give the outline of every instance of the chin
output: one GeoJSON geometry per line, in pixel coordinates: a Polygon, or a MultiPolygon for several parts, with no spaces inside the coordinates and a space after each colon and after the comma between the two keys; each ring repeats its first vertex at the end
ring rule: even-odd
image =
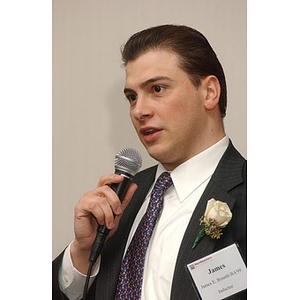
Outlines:
{"type": "Polygon", "coordinates": [[[178,165],[175,160],[173,156],[172,158],[172,152],[162,151],[151,151],[147,149],[148,152],[151,157],[162,164],[168,171],[171,171],[178,165]]]}
{"type": "Polygon", "coordinates": [[[150,156],[154,159],[162,163],[168,155],[166,150],[164,149],[160,149],[163,147],[159,147],[155,145],[151,146],[147,146],[145,145],[147,151],[150,156]]]}

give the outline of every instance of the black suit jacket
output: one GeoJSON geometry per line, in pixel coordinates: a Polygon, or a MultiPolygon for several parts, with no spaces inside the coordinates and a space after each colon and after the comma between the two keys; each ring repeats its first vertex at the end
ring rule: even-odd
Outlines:
{"type": "MultiPolygon", "coordinates": [[[[246,161],[239,153],[230,142],[229,146],[220,161],[212,177],[198,203],[191,218],[183,238],[179,251],[175,267],[171,291],[171,300],[182,300],[180,299],[196,300],[197,296],[184,265],[225,247],[235,242],[239,244],[242,255],[246,261],[246,161]],[[216,240],[212,239],[207,236],[203,237],[195,249],[192,248],[193,243],[200,229],[199,222],[200,217],[204,214],[207,202],[211,197],[227,203],[232,211],[233,216],[231,221],[223,231],[222,239],[216,240]]],[[[89,300],[110,300],[114,299],[115,292],[124,249],[126,245],[127,238],[136,215],[140,208],[155,178],[157,166],[145,170],[137,174],[134,179],[138,186],[138,189],[125,211],[120,223],[117,231],[111,239],[107,241],[103,249],[101,263],[101,267],[98,275],[89,292],[89,300]]],[[[61,263],[63,253],[53,263],[53,299],[66,299],[64,295],[60,292],[58,285],[58,269],[61,263]]],[[[230,299],[246,299],[246,292],[235,295],[230,299]]]]}

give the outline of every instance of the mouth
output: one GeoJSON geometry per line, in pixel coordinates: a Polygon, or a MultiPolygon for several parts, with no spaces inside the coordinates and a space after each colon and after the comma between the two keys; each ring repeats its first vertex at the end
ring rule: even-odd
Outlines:
{"type": "Polygon", "coordinates": [[[140,133],[142,134],[143,138],[146,142],[152,142],[157,139],[159,135],[162,130],[163,129],[152,127],[145,127],[140,129],[140,133]]]}

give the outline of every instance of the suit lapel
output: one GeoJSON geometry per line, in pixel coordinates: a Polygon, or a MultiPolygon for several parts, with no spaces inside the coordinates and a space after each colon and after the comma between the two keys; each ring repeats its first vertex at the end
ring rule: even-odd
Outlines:
{"type": "Polygon", "coordinates": [[[191,283],[188,277],[185,269],[185,265],[190,262],[194,261],[211,253],[214,252],[217,240],[212,239],[206,236],[203,237],[195,249],[191,248],[200,229],[199,220],[204,213],[206,208],[207,201],[213,198],[227,203],[232,210],[235,203],[236,199],[228,193],[233,188],[243,182],[242,171],[244,160],[230,142],[230,143],[210,181],[199,201],[194,211],[184,235],[178,254],[173,278],[171,295],[171,299],[182,299],[180,298],[192,299],[195,297],[195,293],[191,287],[191,283]]]}

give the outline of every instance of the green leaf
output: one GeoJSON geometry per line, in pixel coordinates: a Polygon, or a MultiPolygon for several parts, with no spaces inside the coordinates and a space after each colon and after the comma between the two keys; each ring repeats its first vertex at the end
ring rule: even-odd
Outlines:
{"type": "Polygon", "coordinates": [[[205,230],[203,227],[199,232],[196,238],[192,247],[193,250],[197,245],[201,239],[205,234],[205,230]]]}

